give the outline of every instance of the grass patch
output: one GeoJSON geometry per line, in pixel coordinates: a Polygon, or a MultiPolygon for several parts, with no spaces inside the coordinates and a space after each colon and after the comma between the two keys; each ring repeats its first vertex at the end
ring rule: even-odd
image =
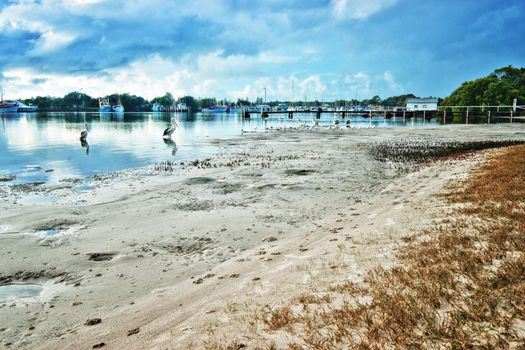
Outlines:
{"type": "Polygon", "coordinates": [[[277,331],[287,333],[288,349],[525,349],[525,335],[523,327],[525,316],[525,145],[507,147],[478,168],[471,178],[443,198],[455,209],[442,223],[420,234],[430,238],[423,241],[408,238],[398,257],[399,264],[389,270],[377,269],[369,273],[363,284],[357,285],[350,282],[330,286],[321,296],[300,294],[278,308],[264,310],[262,320],[269,335],[277,331]],[[292,307],[297,304],[302,305],[302,311],[292,307]],[[314,304],[319,307],[307,307],[314,304]]]}

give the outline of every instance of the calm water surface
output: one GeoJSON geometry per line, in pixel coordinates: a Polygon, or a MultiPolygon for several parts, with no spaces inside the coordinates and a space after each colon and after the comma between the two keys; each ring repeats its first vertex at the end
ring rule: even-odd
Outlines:
{"type": "MultiPolygon", "coordinates": [[[[249,120],[243,120],[240,114],[181,114],[151,113],[31,113],[5,114],[1,115],[0,143],[0,175],[12,174],[17,176],[16,182],[27,182],[42,181],[52,185],[65,178],[81,178],[95,174],[145,166],[168,160],[177,161],[211,156],[219,150],[218,146],[207,141],[211,139],[223,139],[241,136],[241,129],[254,130],[256,126],[261,133],[265,125],[260,117],[253,117],[249,120]],[[177,118],[181,127],[177,129],[172,138],[174,142],[165,142],[162,137],[163,130],[169,126],[171,117],[177,118]],[[79,139],[80,132],[83,128],[84,120],[88,124],[89,134],[86,144],[82,144],[79,139]]],[[[371,123],[377,127],[405,126],[401,118],[385,120],[376,116],[371,123]]],[[[298,122],[281,119],[279,115],[272,115],[267,122],[268,127],[291,126],[298,122]]],[[[370,119],[352,117],[353,125],[370,126],[370,119]]],[[[295,120],[311,123],[313,114],[296,115],[295,120]]],[[[324,114],[320,121],[320,125],[331,125],[333,117],[324,114]]],[[[421,125],[422,121],[407,120],[407,125],[421,125]]],[[[344,127],[344,119],[340,123],[344,127]]]]}

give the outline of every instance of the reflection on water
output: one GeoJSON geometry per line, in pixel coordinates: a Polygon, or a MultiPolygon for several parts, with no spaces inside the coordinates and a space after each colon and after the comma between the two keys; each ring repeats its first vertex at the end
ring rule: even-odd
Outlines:
{"type": "Polygon", "coordinates": [[[88,155],[89,155],[89,142],[88,144],[87,139],[81,138],[80,141],[81,147],[85,148],[85,154],[88,155]]]}
{"type": "MultiPolygon", "coordinates": [[[[20,113],[1,116],[0,145],[2,152],[0,159],[0,174],[17,174],[17,182],[28,182],[43,181],[53,185],[65,178],[80,178],[98,173],[114,171],[148,165],[167,160],[193,159],[210,155],[218,150],[218,146],[205,141],[210,139],[239,137],[242,129],[263,131],[265,127],[273,128],[295,126],[301,123],[311,124],[313,114],[298,114],[292,121],[279,115],[271,115],[267,122],[256,116],[244,121],[239,114],[222,114],[128,113],[20,113]],[[163,131],[170,126],[172,116],[178,120],[180,127],[175,130],[171,139],[162,139],[163,131]],[[89,133],[85,140],[78,140],[86,123],[89,133]]],[[[405,125],[401,117],[387,120],[377,117],[372,119],[359,117],[351,119],[354,126],[365,126],[388,127],[405,125]]],[[[333,124],[333,117],[324,113],[319,121],[320,126],[333,124]]],[[[421,125],[423,121],[407,120],[407,125],[421,125]]],[[[341,121],[341,125],[346,125],[346,121],[341,121]]]]}
{"type": "Polygon", "coordinates": [[[175,156],[178,148],[177,147],[176,143],[173,139],[169,138],[164,138],[163,140],[165,144],[169,146],[172,150],[171,154],[173,155],[171,156],[175,156]]]}

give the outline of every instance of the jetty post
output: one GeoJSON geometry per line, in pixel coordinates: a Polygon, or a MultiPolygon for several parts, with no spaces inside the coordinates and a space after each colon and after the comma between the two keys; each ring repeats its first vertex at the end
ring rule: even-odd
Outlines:
{"type": "Polygon", "coordinates": [[[491,112],[489,109],[488,114],[488,124],[492,123],[491,122],[491,112]]]}
{"type": "Polygon", "coordinates": [[[467,107],[466,112],[466,124],[469,124],[469,107],[467,107]]]}
{"type": "Polygon", "coordinates": [[[443,111],[443,125],[446,125],[446,107],[443,111]]]}

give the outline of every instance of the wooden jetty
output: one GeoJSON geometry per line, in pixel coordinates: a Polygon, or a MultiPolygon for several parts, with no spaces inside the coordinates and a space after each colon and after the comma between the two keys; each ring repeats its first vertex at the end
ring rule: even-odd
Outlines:
{"type": "Polygon", "coordinates": [[[525,122],[525,106],[516,106],[500,105],[498,106],[439,106],[437,110],[408,110],[399,107],[394,109],[372,110],[353,110],[323,109],[301,111],[295,110],[267,111],[258,111],[251,109],[242,109],[242,117],[248,119],[253,116],[258,117],[267,118],[271,115],[280,115],[285,116],[289,119],[293,119],[295,115],[311,115],[313,118],[320,119],[322,115],[332,115],[341,119],[361,117],[368,118],[381,117],[385,119],[390,119],[394,117],[402,118],[403,120],[415,118],[426,120],[436,119],[440,121],[444,124],[453,123],[463,123],[467,124],[472,123],[494,123],[500,120],[507,120],[511,123],[516,121],[525,122]]]}

